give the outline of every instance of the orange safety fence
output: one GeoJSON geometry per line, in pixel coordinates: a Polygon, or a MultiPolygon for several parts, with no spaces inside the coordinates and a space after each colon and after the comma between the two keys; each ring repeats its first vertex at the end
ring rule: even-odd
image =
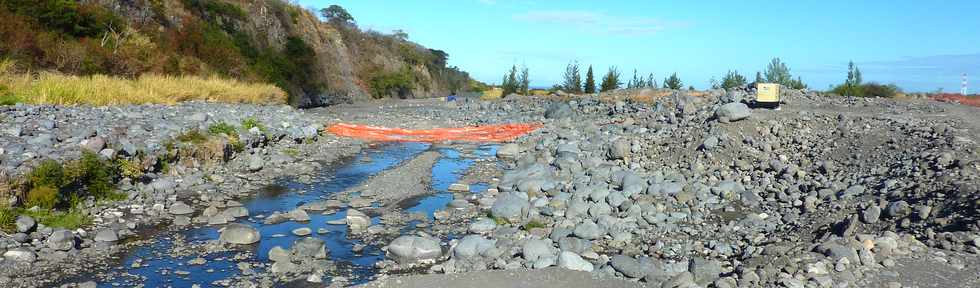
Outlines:
{"type": "Polygon", "coordinates": [[[326,128],[327,131],[340,136],[344,136],[367,140],[378,141],[425,142],[459,141],[480,142],[500,142],[509,141],[540,128],[542,124],[501,124],[455,128],[442,128],[418,130],[341,123],[337,123],[326,128]]]}
{"type": "Polygon", "coordinates": [[[962,104],[976,107],[980,107],[980,96],[966,96],[959,94],[952,94],[947,93],[943,94],[938,94],[930,97],[930,99],[938,101],[947,102],[954,102],[962,104]]]}

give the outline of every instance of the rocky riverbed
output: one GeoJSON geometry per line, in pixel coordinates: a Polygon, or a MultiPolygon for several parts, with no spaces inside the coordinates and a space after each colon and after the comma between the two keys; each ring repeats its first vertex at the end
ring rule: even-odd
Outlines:
{"type": "Polygon", "coordinates": [[[180,265],[205,266],[217,257],[232,266],[213,268],[250,277],[224,276],[190,284],[243,287],[292,285],[343,286],[378,278],[377,286],[446,287],[504,278],[515,286],[535,286],[553,276],[525,271],[576,271],[602,284],[671,287],[972,287],[980,285],[980,183],[978,139],[980,126],[976,108],[919,100],[832,98],[789,90],[781,110],[754,109],[744,104],[751,91],[712,91],[695,97],[679,91],[650,103],[588,97],[570,99],[508,97],[493,101],[466,100],[449,104],[431,100],[367,103],[310,110],[275,107],[191,103],[170,107],[79,108],[18,106],[4,110],[2,166],[13,175],[28,168],[37,158],[75,158],[79,149],[92,149],[107,157],[160,154],[167,138],[214,121],[236,123],[251,116],[266,124],[267,132],[243,136],[247,148],[211,165],[200,160],[180,163],[165,173],[151,171],[141,179],[124,179],[120,186],[130,199],[117,203],[90,203],[95,226],[67,232],[18,220],[19,233],[3,237],[0,251],[5,251],[0,283],[5,286],[105,285],[107,280],[95,278],[139,246],[162,239],[195,249],[172,249],[167,253],[186,256],[187,264],[171,262],[162,279],[196,273],[180,265]],[[246,203],[271,183],[294,183],[273,194],[305,195],[301,184],[330,183],[338,165],[357,165],[375,146],[316,132],[326,123],[340,122],[420,128],[513,122],[541,122],[544,127],[514,142],[491,148],[467,143],[445,143],[428,147],[376,177],[319,200],[277,202],[276,209],[261,209],[246,203]],[[369,255],[366,274],[355,277],[321,252],[369,255]],[[342,226],[350,247],[328,247],[315,230],[325,224],[342,226]],[[248,223],[277,223],[290,241],[273,242],[248,223]],[[185,227],[212,227],[209,233],[187,233],[185,227]],[[438,171],[437,167],[463,167],[450,173],[438,171]],[[420,278],[403,274],[436,274],[420,278]],[[451,174],[449,182],[435,179],[451,174]],[[503,269],[514,273],[483,272],[503,269]]]}

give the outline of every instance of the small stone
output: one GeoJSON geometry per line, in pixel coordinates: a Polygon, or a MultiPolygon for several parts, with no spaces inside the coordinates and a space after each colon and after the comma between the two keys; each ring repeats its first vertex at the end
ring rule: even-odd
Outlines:
{"type": "Polygon", "coordinates": [[[300,227],[302,228],[298,228],[291,231],[292,233],[293,234],[297,236],[306,236],[312,234],[312,229],[307,227],[300,227]]]}

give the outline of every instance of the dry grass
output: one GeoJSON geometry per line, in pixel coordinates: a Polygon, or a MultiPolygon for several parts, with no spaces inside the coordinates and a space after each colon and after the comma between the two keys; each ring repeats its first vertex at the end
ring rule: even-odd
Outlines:
{"type": "Polygon", "coordinates": [[[173,104],[184,101],[202,101],[232,103],[283,104],[287,102],[287,94],[279,88],[269,84],[255,84],[217,77],[169,76],[147,74],[134,79],[129,79],[102,75],[86,76],[75,76],[44,72],[36,74],[28,73],[16,73],[13,61],[0,60],[0,86],[5,87],[6,92],[0,96],[29,104],[90,105],[98,106],[132,104],[173,104]]]}
{"type": "Polygon", "coordinates": [[[503,95],[502,96],[503,89],[495,87],[484,91],[482,96],[480,98],[483,100],[492,100],[501,98],[503,95]]]}

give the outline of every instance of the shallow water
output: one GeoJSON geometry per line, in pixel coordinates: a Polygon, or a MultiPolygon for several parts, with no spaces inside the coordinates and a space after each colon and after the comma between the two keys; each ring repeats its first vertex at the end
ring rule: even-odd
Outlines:
{"type": "MultiPolygon", "coordinates": [[[[244,274],[238,267],[238,262],[250,262],[256,260],[268,263],[268,251],[276,245],[288,249],[298,237],[290,232],[296,228],[307,227],[315,231],[310,236],[325,240],[330,259],[345,271],[342,275],[325,275],[323,280],[327,282],[331,276],[344,276],[354,284],[369,282],[375,273],[374,264],[385,257],[378,247],[367,245],[361,252],[353,252],[353,246],[359,242],[348,238],[346,225],[329,225],[328,221],[342,219],[346,216],[346,208],[336,213],[324,215],[316,212],[309,213],[311,221],[302,223],[290,221],[266,226],[256,215],[269,215],[276,211],[287,212],[305,203],[327,198],[331,194],[352,188],[380,172],[391,168],[429,149],[435,149],[443,155],[432,168],[432,190],[437,193],[419,199],[418,203],[409,207],[406,211],[424,214],[431,218],[435,211],[443,209],[454,197],[447,190],[449,185],[457,182],[461,174],[479,158],[492,158],[496,149],[495,145],[480,146],[468,153],[463,153],[453,148],[432,148],[430,144],[414,143],[391,143],[364,150],[350,162],[321,171],[311,184],[298,183],[290,179],[283,179],[260,193],[254,198],[243,201],[251,216],[238,222],[254,226],[260,231],[262,238],[259,243],[244,248],[252,252],[249,259],[232,259],[241,252],[235,251],[212,253],[202,257],[208,261],[202,265],[191,265],[187,262],[202,256],[196,255],[173,257],[171,252],[175,235],[168,234],[152,244],[134,249],[127,254],[119,267],[111,271],[113,280],[101,283],[100,287],[128,286],[134,281],[148,287],[189,287],[194,283],[206,288],[216,281],[244,274]],[[320,234],[316,232],[321,228],[327,229],[328,233],[320,234]],[[133,262],[140,262],[139,268],[132,268],[133,262]]],[[[188,243],[203,243],[218,238],[220,226],[204,226],[177,232],[188,243]]],[[[470,185],[471,192],[486,191],[487,185],[470,185]]],[[[376,216],[371,222],[379,222],[376,216]]]]}

